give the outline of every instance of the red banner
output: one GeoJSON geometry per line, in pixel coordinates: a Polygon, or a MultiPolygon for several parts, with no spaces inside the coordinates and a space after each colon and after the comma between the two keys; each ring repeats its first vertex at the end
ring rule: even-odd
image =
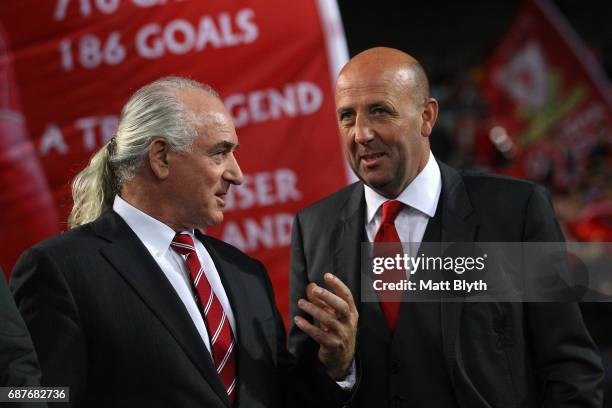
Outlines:
{"type": "Polygon", "coordinates": [[[0,194],[1,265],[8,271],[20,252],[35,242],[64,228],[70,207],[69,180],[85,165],[92,152],[113,136],[121,107],[138,87],[169,74],[190,77],[216,87],[233,116],[241,145],[237,157],[245,175],[244,185],[230,190],[225,223],[207,231],[263,260],[272,276],[281,310],[287,312],[289,248],[292,217],[297,210],[343,186],[347,181],[334,114],[331,76],[348,57],[335,2],[304,0],[289,3],[277,0],[207,2],[172,0],[24,0],[4,2],[0,10],[0,70],[0,164],[2,187],[0,194]]]}
{"type": "Polygon", "coordinates": [[[611,87],[601,68],[564,19],[548,0],[528,0],[519,11],[518,15],[485,67],[484,93],[490,104],[490,112],[495,126],[489,135],[501,152],[511,159],[515,166],[510,170],[513,174],[546,183],[555,190],[570,191],[583,186],[586,181],[594,177],[593,158],[599,151],[612,143],[612,110],[611,87]]]}

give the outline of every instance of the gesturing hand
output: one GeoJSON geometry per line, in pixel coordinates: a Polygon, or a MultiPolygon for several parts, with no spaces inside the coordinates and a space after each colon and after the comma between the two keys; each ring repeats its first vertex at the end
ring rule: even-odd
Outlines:
{"type": "Polygon", "coordinates": [[[294,321],[297,326],[320,345],[319,352],[319,359],[326,368],[329,376],[335,380],[343,379],[347,374],[352,361],[354,357],[358,317],[358,313],[350,290],[342,281],[330,273],[326,273],[324,277],[325,281],[334,292],[333,293],[313,283],[309,284],[306,289],[306,295],[308,299],[300,299],[297,306],[306,313],[313,317],[315,325],[300,316],[294,316],[294,321]]]}

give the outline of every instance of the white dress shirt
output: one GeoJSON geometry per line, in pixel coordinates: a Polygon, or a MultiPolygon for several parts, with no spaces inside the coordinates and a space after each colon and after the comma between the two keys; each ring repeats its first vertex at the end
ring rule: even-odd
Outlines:
{"type": "MultiPolygon", "coordinates": [[[[441,173],[438,165],[431,151],[426,166],[404,190],[394,199],[405,204],[395,220],[395,226],[401,241],[406,244],[404,250],[410,256],[416,256],[419,246],[422,241],[429,219],[435,215],[442,187],[441,173]]],[[[373,242],[377,231],[382,221],[382,204],[389,199],[381,195],[367,185],[365,186],[366,216],[365,224],[368,241],[373,242]]]]}
{"type": "MultiPolygon", "coordinates": [[[[116,195],[112,209],[127,223],[144,245],[158,265],[182,301],[207,349],[211,351],[209,336],[201,313],[197,305],[192,287],[190,275],[185,262],[181,255],[172,249],[170,245],[176,233],[173,229],[129,204],[120,197],[116,195]]],[[[219,300],[229,321],[235,340],[237,336],[235,321],[226,292],[223,287],[220,276],[210,255],[204,246],[194,235],[194,230],[186,231],[193,238],[198,258],[212,289],[219,300]]]]}

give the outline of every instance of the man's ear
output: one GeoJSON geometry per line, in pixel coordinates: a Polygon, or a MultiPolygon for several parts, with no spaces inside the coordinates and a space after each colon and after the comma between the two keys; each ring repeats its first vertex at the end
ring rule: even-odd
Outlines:
{"type": "Polygon", "coordinates": [[[153,173],[159,180],[163,180],[167,178],[169,174],[169,164],[168,157],[170,149],[170,146],[166,140],[161,138],[156,138],[150,143],[148,150],[148,159],[150,167],[153,173]]]}
{"type": "Polygon", "coordinates": [[[424,110],[422,114],[422,119],[421,136],[428,137],[431,133],[436,122],[438,115],[438,103],[436,99],[430,97],[425,103],[424,110]]]}

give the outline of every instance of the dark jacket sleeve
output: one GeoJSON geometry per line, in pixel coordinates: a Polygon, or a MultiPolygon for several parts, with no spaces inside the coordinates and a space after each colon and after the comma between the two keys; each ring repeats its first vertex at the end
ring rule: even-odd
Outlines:
{"type": "MultiPolygon", "coordinates": [[[[306,298],[306,288],[309,282],[308,277],[302,237],[302,229],[298,213],[294,220],[292,230],[290,272],[290,317],[300,316],[306,319],[311,320],[307,314],[297,307],[297,303],[300,298],[306,298]]],[[[289,345],[289,349],[294,355],[299,356],[312,355],[312,340],[294,324],[290,321],[289,345]]]]}
{"type": "MultiPolygon", "coordinates": [[[[303,332],[294,324],[290,321],[289,350],[293,355],[298,356],[298,366],[303,373],[310,376],[310,386],[317,390],[317,394],[323,394],[327,396],[326,406],[344,406],[352,401],[356,393],[360,377],[360,369],[357,361],[357,382],[351,390],[342,390],[327,374],[324,366],[318,359],[318,344],[303,332]]],[[[297,306],[297,301],[301,298],[306,298],[305,290],[309,283],[302,241],[302,235],[299,217],[295,217],[292,230],[291,262],[290,281],[290,290],[291,318],[298,315],[312,322],[312,318],[300,310],[297,306]]],[[[313,404],[309,406],[319,406],[313,404]]]]}
{"type": "MultiPolygon", "coordinates": [[[[543,303],[526,303],[526,321],[530,344],[533,354],[533,363],[541,407],[600,407],[602,403],[602,389],[603,371],[600,358],[584,324],[577,302],[549,302],[543,303]]],[[[527,242],[555,242],[562,241],[563,237],[547,194],[543,187],[536,186],[529,200],[525,220],[523,240],[527,242]]]]}
{"type": "MultiPolygon", "coordinates": [[[[77,309],[72,294],[60,267],[42,250],[34,248],[25,252],[14,267],[10,283],[17,305],[29,329],[39,360],[42,372],[42,386],[69,387],[70,406],[78,404],[82,397],[87,378],[87,362],[84,337],[77,309]]],[[[64,404],[53,404],[58,407],[64,404]]]]}
{"type": "Polygon", "coordinates": [[[4,279],[4,274],[0,268],[0,305],[0,386],[4,387],[13,386],[40,386],[40,370],[36,353],[26,326],[16,306],[13,298],[4,279]]]}
{"type": "MultiPolygon", "coordinates": [[[[273,308],[275,325],[278,366],[276,383],[279,391],[278,399],[280,407],[311,408],[339,408],[345,405],[351,397],[352,392],[342,390],[326,373],[322,368],[322,364],[317,362],[305,362],[299,360],[287,350],[285,328],[281,314],[275,306],[273,308]]],[[[264,267],[260,264],[263,274],[268,298],[274,305],[274,296],[272,284],[264,267]]]]}

